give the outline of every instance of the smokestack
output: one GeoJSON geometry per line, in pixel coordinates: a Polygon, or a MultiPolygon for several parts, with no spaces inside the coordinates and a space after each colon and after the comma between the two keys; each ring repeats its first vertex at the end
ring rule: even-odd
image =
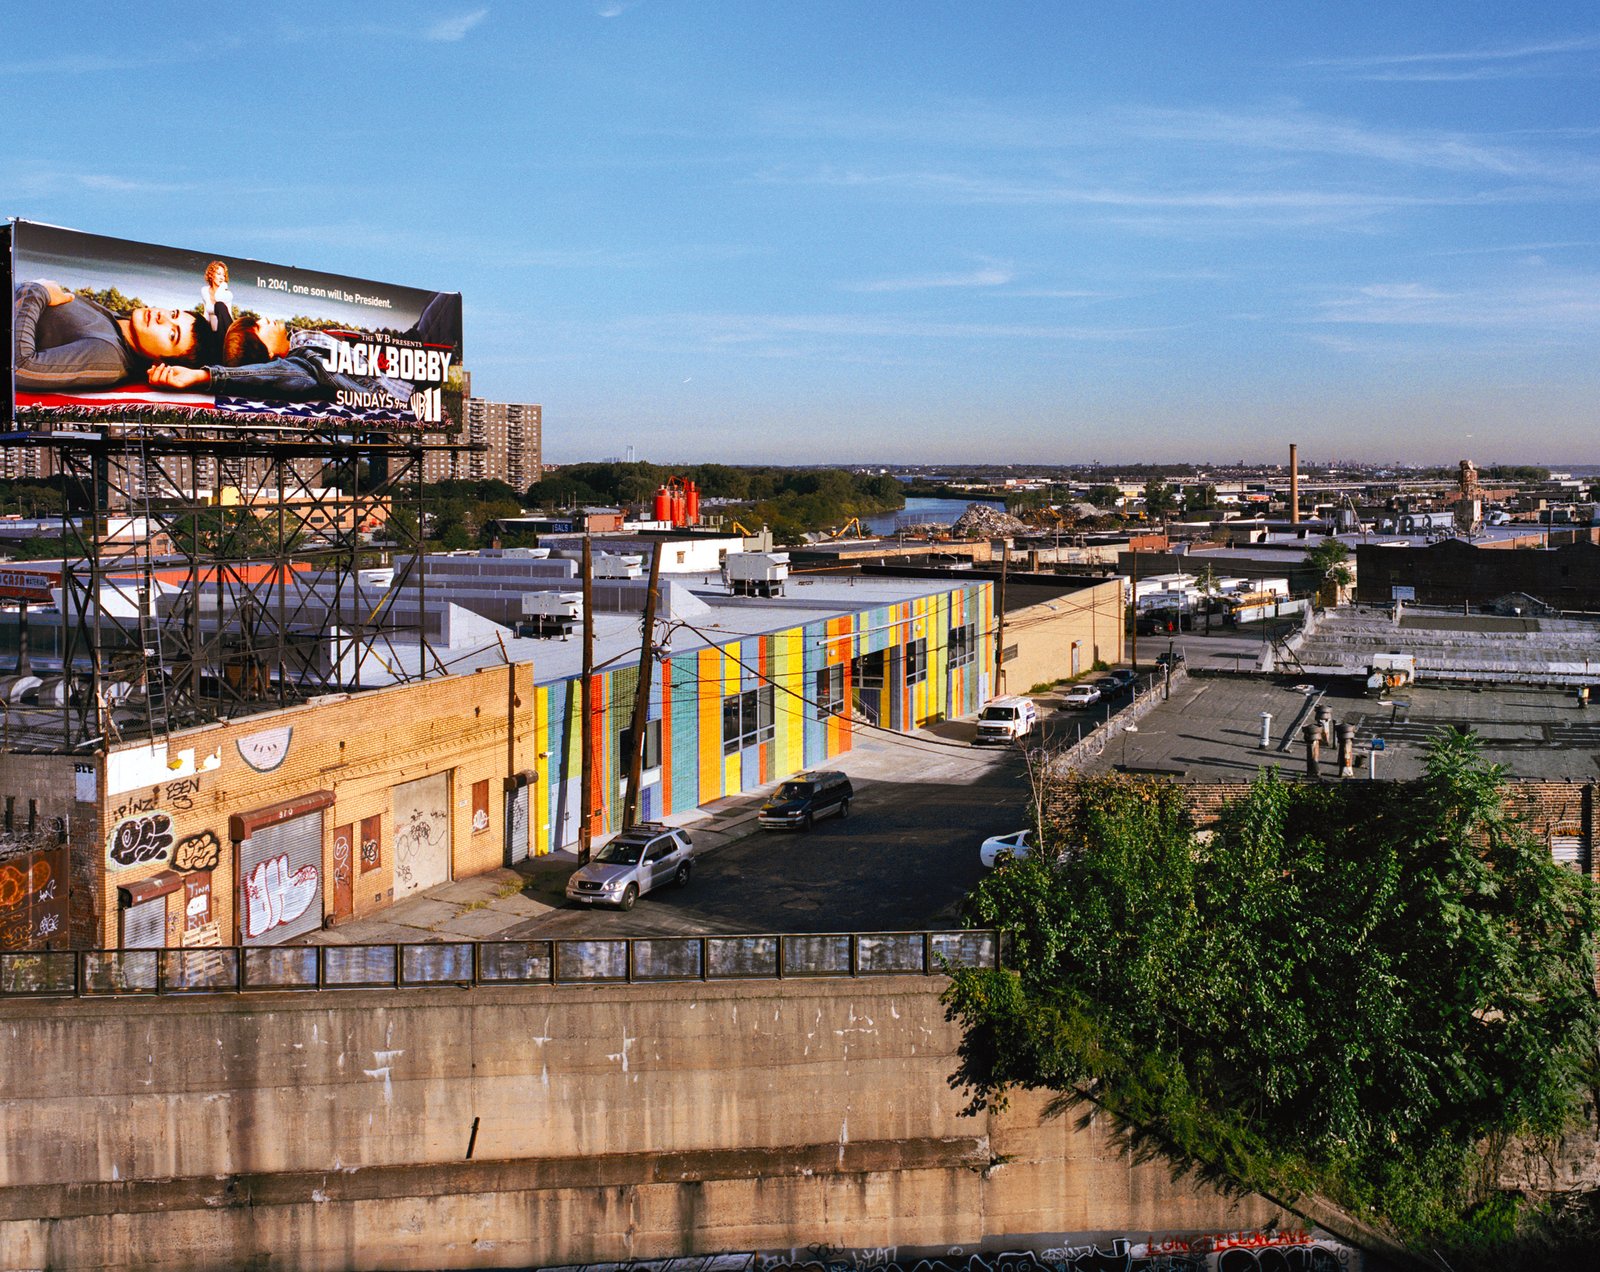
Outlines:
{"type": "Polygon", "coordinates": [[[1352,777],[1354,773],[1354,741],[1357,727],[1343,722],[1337,726],[1339,763],[1342,777],[1352,777]]]}
{"type": "Polygon", "coordinates": [[[32,675],[30,639],[28,620],[28,604],[22,601],[18,609],[18,651],[15,671],[17,675],[32,675]]]}
{"type": "Polygon", "coordinates": [[[1312,780],[1317,780],[1319,776],[1318,766],[1321,738],[1321,731],[1313,724],[1308,724],[1302,727],[1302,734],[1305,744],[1307,777],[1312,780]]]}
{"type": "Polygon", "coordinates": [[[1291,443],[1289,449],[1290,485],[1289,501],[1290,505],[1289,513],[1291,525],[1298,525],[1300,518],[1298,465],[1297,456],[1297,444],[1291,443]]]}

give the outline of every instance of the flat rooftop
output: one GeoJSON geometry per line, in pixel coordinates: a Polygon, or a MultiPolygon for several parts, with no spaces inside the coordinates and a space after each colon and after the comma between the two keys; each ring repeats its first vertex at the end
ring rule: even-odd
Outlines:
{"type": "Polygon", "coordinates": [[[1319,615],[1313,631],[1294,648],[1298,664],[1309,674],[1366,675],[1378,653],[1409,653],[1415,658],[1418,679],[1425,682],[1438,679],[1508,683],[1541,681],[1548,684],[1600,683],[1600,623],[1590,619],[1532,616],[1465,614],[1459,610],[1409,605],[1399,607],[1363,605],[1338,607],[1319,615]]]}
{"type": "MultiPolygon", "coordinates": [[[[1382,740],[1375,767],[1379,779],[1412,779],[1422,776],[1427,744],[1447,727],[1469,728],[1482,738],[1485,755],[1517,778],[1595,780],[1600,762],[1600,697],[1587,710],[1579,707],[1574,692],[1541,688],[1412,686],[1385,699],[1368,699],[1356,683],[1343,680],[1218,676],[1189,677],[1137,722],[1137,730],[1111,736],[1101,754],[1079,766],[1091,772],[1154,772],[1192,781],[1251,780],[1259,770],[1276,768],[1287,779],[1306,775],[1301,726],[1312,723],[1316,705],[1330,706],[1335,722],[1356,725],[1356,778],[1365,779],[1374,740],[1382,740]],[[1271,712],[1271,740],[1266,750],[1260,746],[1262,712],[1271,712]]],[[[1338,780],[1337,746],[1322,746],[1320,772],[1324,780],[1338,780]]]]}
{"type": "MultiPolygon", "coordinates": [[[[690,594],[690,601],[674,611],[665,586],[660,620],[675,624],[669,640],[673,656],[807,624],[948,592],[964,582],[959,576],[940,581],[846,575],[789,578],[783,597],[736,597],[720,587],[687,586],[679,577],[669,581],[690,594]]],[[[581,632],[575,631],[570,639],[505,637],[495,641],[468,651],[455,651],[445,657],[450,672],[463,673],[511,662],[533,664],[535,683],[552,683],[579,676],[582,670],[581,632]]],[[[636,662],[640,644],[641,613],[605,613],[595,610],[595,665],[604,669],[636,662]]]]}

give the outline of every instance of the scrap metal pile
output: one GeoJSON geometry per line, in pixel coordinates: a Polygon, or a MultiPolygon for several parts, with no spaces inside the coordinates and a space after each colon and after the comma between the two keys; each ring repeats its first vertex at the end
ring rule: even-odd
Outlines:
{"type": "Polygon", "coordinates": [[[972,503],[952,526],[951,533],[953,538],[987,538],[1008,537],[1028,532],[1028,527],[1021,520],[1001,510],[981,504],[972,503]]]}

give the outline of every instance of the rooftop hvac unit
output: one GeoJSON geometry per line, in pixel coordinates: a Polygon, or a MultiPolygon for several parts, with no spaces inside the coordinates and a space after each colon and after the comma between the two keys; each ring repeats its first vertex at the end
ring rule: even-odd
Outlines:
{"type": "Polygon", "coordinates": [[[1365,684],[1369,696],[1379,696],[1392,690],[1403,688],[1415,681],[1415,655],[1392,652],[1374,654],[1369,662],[1370,673],[1365,684]]]}
{"type": "Polygon", "coordinates": [[[517,636],[545,638],[570,636],[574,627],[582,618],[582,593],[535,592],[523,594],[521,603],[524,620],[516,626],[517,636]]]}
{"type": "Polygon", "coordinates": [[[607,554],[596,557],[593,562],[593,574],[595,578],[624,579],[641,578],[643,562],[643,554],[607,554]]]}
{"type": "Polygon", "coordinates": [[[725,567],[731,590],[736,594],[768,596],[781,595],[789,570],[789,553],[746,553],[730,554],[726,560],[725,567]]]}

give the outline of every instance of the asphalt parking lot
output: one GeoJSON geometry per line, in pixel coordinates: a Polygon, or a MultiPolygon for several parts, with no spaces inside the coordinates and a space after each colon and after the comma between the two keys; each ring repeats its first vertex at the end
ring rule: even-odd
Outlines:
{"type": "Polygon", "coordinates": [[[970,747],[974,726],[969,720],[938,723],[909,736],[859,731],[853,750],[828,764],[849,774],[856,792],[849,815],[817,822],[811,831],[764,831],[755,823],[761,795],[742,795],[669,820],[688,829],[697,852],[690,886],[647,893],[629,913],[566,902],[565,883],[578,865],[575,855],[562,851],[442,886],[382,912],[305,938],[318,944],[705,934],[709,933],[891,931],[957,926],[960,901],[983,874],[977,855],[983,838],[1023,827],[1029,795],[1026,767],[1020,749],[970,747]]]}

